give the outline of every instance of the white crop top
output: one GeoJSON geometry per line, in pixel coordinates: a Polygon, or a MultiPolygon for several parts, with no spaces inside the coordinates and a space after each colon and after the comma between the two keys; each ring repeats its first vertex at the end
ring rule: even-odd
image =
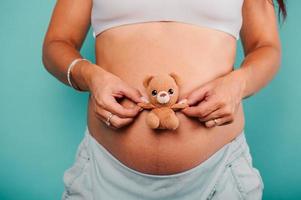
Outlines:
{"type": "Polygon", "coordinates": [[[214,29],[230,34],[238,40],[242,22],[242,8],[243,0],[93,0],[93,4],[91,16],[91,23],[93,30],[93,36],[95,37],[107,29],[118,26],[151,21],[176,21],[214,29]]]}

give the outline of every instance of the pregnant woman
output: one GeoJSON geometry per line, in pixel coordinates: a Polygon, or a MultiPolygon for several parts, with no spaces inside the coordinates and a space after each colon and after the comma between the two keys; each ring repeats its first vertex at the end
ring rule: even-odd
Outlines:
{"type": "MultiPolygon", "coordinates": [[[[277,19],[274,12],[275,5],[270,0],[168,0],[164,1],[112,0],[57,0],[43,45],[43,61],[47,70],[60,81],[80,91],[89,91],[87,126],[84,137],[78,148],[75,164],[64,173],[65,190],[62,199],[130,200],[145,199],[177,200],[182,199],[261,199],[263,188],[262,180],[257,169],[252,166],[252,160],[244,133],[244,115],[241,100],[257,92],[271,80],[279,68],[281,55],[281,49],[277,27],[277,19]],[[146,125],[145,119],[149,111],[141,109],[137,104],[144,101],[147,95],[142,81],[148,75],[168,74],[174,72],[183,80],[180,89],[179,100],[187,99],[188,107],[175,113],[181,123],[176,130],[153,130],[146,125]],[[92,25],[95,40],[96,60],[95,64],[83,58],[79,52],[90,26],[92,25]],[[234,70],[237,39],[241,39],[244,48],[245,58],[240,67],[234,70]]],[[[283,0],[278,0],[279,8],[285,18],[286,12],[283,0]]]]}

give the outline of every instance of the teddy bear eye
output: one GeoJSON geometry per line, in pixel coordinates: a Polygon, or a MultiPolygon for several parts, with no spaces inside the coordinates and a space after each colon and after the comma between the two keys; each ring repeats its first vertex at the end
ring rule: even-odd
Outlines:
{"type": "Polygon", "coordinates": [[[169,94],[173,94],[174,92],[172,88],[171,87],[168,91],[169,94]]]}
{"type": "Polygon", "coordinates": [[[157,91],[155,90],[153,90],[152,93],[153,96],[156,96],[157,95],[157,91]]]}

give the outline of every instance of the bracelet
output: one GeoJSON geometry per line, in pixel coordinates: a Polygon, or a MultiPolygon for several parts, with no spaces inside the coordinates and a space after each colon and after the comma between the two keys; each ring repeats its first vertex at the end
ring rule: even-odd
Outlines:
{"type": "Polygon", "coordinates": [[[91,63],[89,60],[82,58],[79,58],[75,59],[72,61],[68,67],[67,74],[67,79],[70,86],[75,89],[79,91],[83,91],[77,86],[76,88],[74,85],[73,83],[72,85],[71,77],[72,79],[71,71],[72,69],[75,65],[76,64],[81,61],[87,61],[91,63]]]}

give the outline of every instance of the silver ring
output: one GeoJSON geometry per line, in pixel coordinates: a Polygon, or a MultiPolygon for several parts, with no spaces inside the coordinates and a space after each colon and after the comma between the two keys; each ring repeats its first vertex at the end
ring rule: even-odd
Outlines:
{"type": "Polygon", "coordinates": [[[110,121],[114,114],[110,113],[106,121],[105,122],[107,126],[110,126],[111,125],[110,121]]]}
{"type": "Polygon", "coordinates": [[[212,120],[214,121],[215,125],[217,125],[218,121],[217,123],[217,119],[212,120]]]}

